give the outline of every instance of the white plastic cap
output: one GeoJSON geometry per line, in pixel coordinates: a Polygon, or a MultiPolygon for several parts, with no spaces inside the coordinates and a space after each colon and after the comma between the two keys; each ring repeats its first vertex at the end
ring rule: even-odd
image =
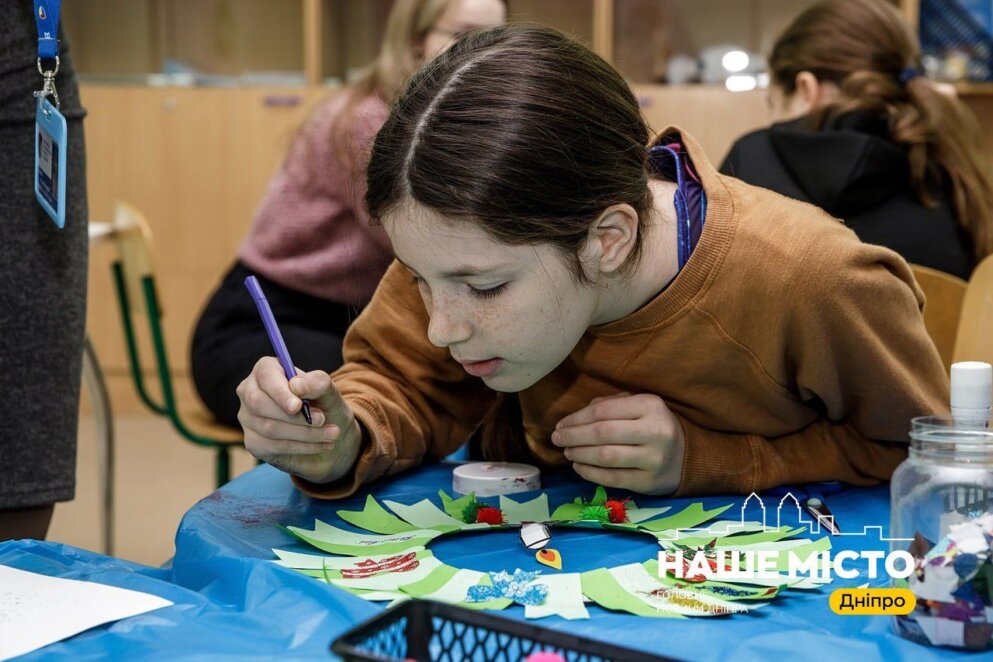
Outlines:
{"type": "Polygon", "coordinates": [[[956,409],[985,409],[993,406],[993,366],[984,362],[970,361],[955,363],[951,367],[951,408],[956,409]]]}

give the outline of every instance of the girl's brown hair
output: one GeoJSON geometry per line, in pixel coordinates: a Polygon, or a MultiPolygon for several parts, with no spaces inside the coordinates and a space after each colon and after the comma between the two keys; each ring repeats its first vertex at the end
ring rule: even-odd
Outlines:
{"type": "Polygon", "coordinates": [[[993,252],[993,186],[989,164],[982,150],[980,129],[970,111],[957,99],[943,92],[916,71],[920,66],[920,50],[909,26],[895,7],[882,0],[826,0],[806,10],[778,38],[769,61],[773,81],[787,96],[796,92],[796,75],[807,70],[819,80],[837,84],[840,93],[837,100],[813,112],[812,119],[819,129],[840,115],[859,110],[887,117],[892,140],[906,147],[913,186],[923,205],[935,206],[934,192],[949,189],[957,218],[972,239],[977,260],[993,252]]]}
{"type": "MultiPolygon", "coordinates": [[[[649,207],[646,147],[649,132],[641,116],[637,100],[621,76],[595,53],[550,28],[506,26],[470,33],[416,74],[398,97],[374,144],[368,169],[366,202],[372,219],[380,219],[400,203],[410,199],[447,217],[476,221],[495,239],[514,246],[541,242],[556,247],[573,266],[576,278],[586,280],[578,255],[594,219],[610,205],[628,203],[643,218],[649,207]]],[[[641,249],[640,237],[629,264],[635,264],[641,249]]]]}
{"type": "MultiPolygon", "coordinates": [[[[581,282],[587,279],[578,254],[595,219],[611,205],[628,204],[638,213],[642,229],[650,205],[646,145],[650,135],[635,97],[621,76],[599,56],[551,29],[505,26],[471,33],[414,75],[395,103],[374,144],[368,168],[366,203],[373,220],[402,210],[402,205],[412,200],[454,221],[476,222],[497,240],[511,245],[546,244],[558,250],[581,282]]],[[[492,460],[526,455],[519,404],[515,395],[504,395],[484,420],[482,438],[483,454],[492,460]]],[[[637,263],[643,231],[638,231],[638,243],[626,267],[637,263]]]]}

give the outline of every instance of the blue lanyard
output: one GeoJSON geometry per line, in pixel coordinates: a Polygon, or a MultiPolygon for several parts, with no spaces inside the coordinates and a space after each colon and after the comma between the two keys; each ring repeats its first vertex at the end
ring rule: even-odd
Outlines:
{"type": "MultiPolygon", "coordinates": [[[[677,188],[674,198],[674,204],[677,217],[677,257],[680,270],[689,259],[693,249],[692,230],[692,223],[687,198],[687,185],[684,175],[684,165],[678,152],[668,146],[658,145],[649,150],[650,157],[657,157],[663,155],[671,156],[674,161],[677,188]]],[[[701,219],[705,217],[706,200],[704,196],[701,201],[701,219]]]]}
{"type": "Polygon", "coordinates": [[[58,29],[60,17],[61,0],[34,0],[35,16],[38,34],[38,50],[37,67],[44,80],[42,90],[35,92],[34,96],[40,100],[45,99],[50,96],[54,99],[56,108],[60,107],[59,97],[55,85],[55,77],[59,70],[59,63],[58,29]],[[44,69],[43,60],[54,60],[54,67],[50,69],[44,69]]]}
{"type": "Polygon", "coordinates": [[[38,59],[56,59],[59,53],[58,32],[60,18],[61,0],[34,0],[35,16],[38,34],[38,59]]]}

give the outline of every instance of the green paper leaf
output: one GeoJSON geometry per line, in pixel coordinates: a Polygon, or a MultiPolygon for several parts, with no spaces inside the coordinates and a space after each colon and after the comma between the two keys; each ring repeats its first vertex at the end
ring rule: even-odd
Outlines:
{"type": "Polygon", "coordinates": [[[567,620],[588,619],[590,616],[584,604],[580,574],[576,573],[563,573],[559,574],[540,575],[534,583],[539,583],[544,585],[549,589],[544,602],[539,605],[525,605],[525,618],[536,619],[551,616],[558,616],[567,620]]]}
{"type": "Polygon", "coordinates": [[[457,573],[458,569],[448,565],[444,565],[430,576],[420,581],[404,586],[401,590],[405,593],[413,597],[420,597],[435,592],[439,590],[453,579],[457,573]]]}
{"type": "Polygon", "coordinates": [[[701,547],[716,540],[716,547],[735,548],[739,546],[780,541],[806,532],[806,528],[798,528],[782,527],[782,528],[735,535],[717,536],[710,534],[680,536],[670,539],[680,545],[694,548],[701,547]]]}
{"type": "Polygon", "coordinates": [[[607,500],[607,492],[603,486],[597,486],[594,495],[593,499],[590,501],[590,505],[601,506],[605,504],[607,500]]]}
{"type": "Polygon", "coordinates": [[[607,569],[603,568],[592,571],[582,573],[580,579],[583,594],[604,608],[609,609],[628,612],[637,615],[658,618],[685,618],[681,615],[664,609],[658,609],[639,599],[623,588],[607,569]]]}
{"type": "Polygon", "coordinates": [[[672,507],[646,508],[638,508],[633,505],[634,502],[629,501],[627,511],[628,522],[634,524],[641,523],[656,517],[670,510],[672,507]]]}
{"type": "Polygon", "coordinates": [[[403,521],[383,508],[370,494],[362,511],[351,511],[341,510],[336,513],[342,519],[360,528],[380,534],[390,534],[401,533],[419,528],[403,521]]]}
{"type": "MultiPolygon", "coordinates": [[[[295,569],[319,570],[325,568],[336,569],[353,567],[358,562],[368,560],[379,561],[396,555],[388,554],[384,555],[354,556],[331,556],[299,553],[280,549],[272,549],[279,559],[272,563],[285,567],[295,569]]],[[[431,551],[422,547],[406,550],[415,552],[415,557],[419,559],[434,556],[431,551]]]]}
{"type": "Polygon", "coordinates": [[[555,521],[560,521],[567,522],[581,519],[580,514],[585,505],[581,503],[567,503],[559,506],[554,512],[551,519],[555,521]]]}
{"type": "Polygon", "coordinates": [[[605,571],[607,575],[593,578],[591,589],[598,592],[597,597],[586,592],[587,582],[583,584],[585,594],[599,602],[603,598],[610,599],[616,608],[644,616],[669,617],[673,615],[690,616],[718,616],[749,611],[761,606],[765,603],[732,602],[713,595],[695,592],[689,589],[666,586],[646,569],[644,565],[635,563],[616,567],[605,571]]]}
{"type": "Polygon", "coordinates": [[[442,501],[444,511],[452,517],[458,519],[466,504],[475,500],[475,494],[471,493],[457,499],[453,499],[442,489],[438,493],[442,501]]]}
{"type": "Polygon", "coordinates": [[[330,581],[337,586],[368,590],[378,590],[387,591],[404,590],[405,586],[418,583],[428,579],[436,573],[442,572],[442,569],[448,567],[435,557],[423,558],[416,568],[401,572],[389,572],[377,574],[368,577],[354,578],[335,578],[330,581]]]}
{"type": "Polygon", "coordinates": [[[426,498],[412,505],[407,505],[389,500],[384,500],[384,504],[390,508],[398,517],[420,529],[436,529],[451,531],[462,529],[465,523],[443,511],[426,498]]]}
{"type": "Polygon", "coordinates": [[[650,531],[656,531],[675,530],[695,527],[713,518],[731,508],[732,504],[706,511],[702,503],[697,502],[690,505],[676,514],[642,524],[641,528],[650,531]]]}
{"type": "Polygon", "coordinates": [[[550,520],[549,507],[547,494],[543,493],[538,497],[528,501],[518,503],[505,496],[499,496],[499,506],[504,515],[506,523],[517,524],[525,521],[536,522],[545,522],[550,520]]]}
{"type": "Polygon", "coordinates": [[[666,574],[659,576],[658,560],[652,559],[643,564],[646,570],[651,576],[656,577],[665,585],[689,589],[701,593],[711,595],[720,599],[732,601],[745,600],[768,601],[773,600],[785,586],[759,587],[748,585],[739,585],[712,580],[696,583],[691,583],[684,580],[680,580],[666,574]]]}
{"type": "Polygon", "coordinates": [[[317,520],[313,532],[297,527],[287,527],[288,532],[315,547],[329,553],[353,556],[366,556],[372,554],[393,554],[409,550],[413,548],[426,546],[431,540],[444,532],[436,530],[412,530],[401,533],[385,535],[375,534],[361,534],[334,527],[317,520]]]}
{"type": "Polygon", "coordinates": [[[737,519],[724,519],[708,523],[706,527],[699,527],[700,531],[694,535],[710,535],[714,537],[734,536],[742,534],[752,533],[775,529],[765,526],[762,522],[756,521],[749,521],[743,522],[737,519]]]}
{"type": "Polygon", "coordinates": [[[608,522],[603,522],[596,520],[585,520],[582,519],[566,523],[565,525],[571,528],[581,528],[604,529],[615,527],[621,527],[624,525],[615,525],[608,522]]]}
{"type": "Polygon", "coordinates": [[[480,602],[469,602],[465,600],[470,587],[481,583],[486,584],[490,583],[488,576],[484,573],[473,570],[459,569],[444,585],[435,591],[419,596],[423,599],[443,602],[477,610],[500,610],[512,605],[512,600],[504,598],[496,598],[480,602]]]}
{"type": "Polygon", "coordinates": [[[789,567],[789,557],[791,553],[801,561],[805,561],[810,555],[830,550],[833,546],[829,536],[825,536],[821,538],[796,548],[781,551],[777,563],[777,570],[784,572],[788,571],[789,567]]]}

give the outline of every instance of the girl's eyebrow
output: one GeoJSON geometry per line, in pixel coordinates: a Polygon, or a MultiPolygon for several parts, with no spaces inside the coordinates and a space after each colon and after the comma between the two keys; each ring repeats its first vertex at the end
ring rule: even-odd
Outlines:
{"type": "MultiPolygon", "coordinates": [[[[511,269],[513,265],[509,263],[500,263],[498,264],[490,265],[483,267],[478,267],[466,265],[441,273],[443,278],[458,278],[483,275],[511,269]]],[[[398,262],[416,275],[417,271],[397,257],[398,262]]]]}

